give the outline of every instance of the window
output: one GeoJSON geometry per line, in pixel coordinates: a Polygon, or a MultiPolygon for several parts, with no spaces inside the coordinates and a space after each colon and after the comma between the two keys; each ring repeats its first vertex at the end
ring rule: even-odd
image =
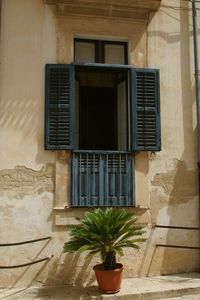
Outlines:
{"type": "MultiPolygon", "coordinates": [[[[82,150],[128,150],[128,141],[127,137],[128,133],[128,95],[127,91],[128,75],[128,70],[98,67],[86,67],[80,65],[75,67],[75,79],[76,77],[75,90],[76,97],[75,104],[75,148],[82,150]]],[[[123,65],[127,63],[127,42],[115,42],[99,40],[95,40],[75,39],[74,44],[74,54],[76,63],[99,63],[123,65]]]]}
{"type": "Polygon", "coordinates": [[[83,63],[87,62],[88,63],[95,63],[116,64],[127,64],[127,43],[125,42],[119,42],[102,40],[76,39],[75,38],[74,45],[74,54],[75,62],[83,63]]]}
{"type": "Polygon", "coordinates": [[[61,149],[72,150],[72,198],[71,207],[106,206],[134,206],[134,151],[160,151],[160,117],[159,94],[159,71],[155,69],[140,69],[127,65],[127,43],[105,41],[83,40],[76,39],[75,44],[75,62],[69,65],[46,65],[46,103],[45,148],[50,150],[61,149]]]}

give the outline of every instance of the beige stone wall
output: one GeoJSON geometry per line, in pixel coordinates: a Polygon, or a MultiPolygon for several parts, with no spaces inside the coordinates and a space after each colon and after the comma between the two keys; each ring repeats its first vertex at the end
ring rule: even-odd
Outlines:
{"type": "MultiPolygon", "coordinates": [[[[197,135],[195,89],[194,64],[193,51],[193,35],[191,3],[182,1],[162,1],[162,5],[158,13],[153,17],[148,28],[148,66],[153,67],[160,68],[161,84],[161,109],[162,131],[162,151],[150,157],[149,165],[150,187],[151,219],[153,223],[165,225],[189,227],[199,227],[199,207],[198,184],[197,157],[197,135]]],[[[198,250],[193,250],[162,248],[157,248],[152,265],[151,272],[154,273],[159,270],[163,273],[189,271],[194,269],[199,269],[199,255],[198,250]]],[[[199,231],[158,229],[155,229],[152,242],[184,246],[199,246],[199,231]]]]}
{"type": "MultiPolygon", "coordinates": [[[[39,0],[7,0],[2,2],[2,16],[0,62],[0,138],[1,142],[0,177],[0,216],[1,224],[0,229],[1,243],[17,242],[53,235],[52,230],[53,219],[52,215],[54,183],[55,153],[44,151],[43,143],[44,137],[44,64],[50,61],[56,62],[56,21],[51,10],[39,0]]],[[[44,242],[11,247],[0,247],[0,265],[13,265],[28,262],[54,253],[52,246],[54,242],[48,244],[44,242]]],[[[33,267],[8,270],[0,270],[0,287],[29,284],[42,269],[44,263],[33,267]]]]}
{"type": "Polygon", "coordinates": [[[120,40],[127,40],[129,44],[129,63],[137,67],[146,67],[159,68],[161,73],[161,109],[162,131],[162,151],[158,153],[139,153],[135,155],[136,175],[136,206],[135,211],[140,223],[146,224],[148,241],[138,252],[126,251],[126,256],[121,260],[125,266],[125,277],[133,277],[145,275],[195,270],[199,268],[198,251],[156,248],[155,243],[166,243],[199,246],[199,231],[152,229],[151,224],[186,226],[199,226],[196,141],[196,114],[195,109],[191,11],[187,11],[187,4],[183,3],[183,9],[165,7],[176,4],[172,1],[163,1],[163,6],[151,19],[148,31],[145,22],[139,22],[101,18],[66,16],[56,16],[53,8],[47,5],[41,0],[3,0],[0,62],[0,134],[1,148],[0,171],[0,208],[1,224],[0,229],[1,243],[21,241],[53,235],[53,240],[6,248],[0,246],[0,265],[14,265],[53,255],[52,260],[25,268],[8,270],[0,270],[0,287],[23,286],[32,284],[88,284],[95,282],[92,267],[98,258],[85,262],[84,255],[62,254],[62,247],[69,233],[65,225],[74,222],[74,217],[83,215],[84,209],[70,209],[70,169],[71,159],[69,151],[44,151],[44,63],[71,63],[73,59],[73,37],[87,37],[120,40]]]}

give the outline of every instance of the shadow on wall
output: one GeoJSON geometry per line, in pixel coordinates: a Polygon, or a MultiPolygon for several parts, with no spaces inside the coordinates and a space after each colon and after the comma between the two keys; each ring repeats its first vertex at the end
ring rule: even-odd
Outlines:
{"type": "MultiPolygon", "coordinates": [[[[153,224],[170,226],[189,227],[199,227],[199,207],[197,195],[198,195],[198,188],[197,172],[192,170],[188,170],[185,161],[174,161],[174,170],[165,173],[157,174],[152,182],[152,184],[155,188],[151,195],[152,201],[151,205],[152,221],[153,224]]],[[[178,248],[156,247],[156,244],[174,245],[178,246],[195,247],[199,247],[199,230],[175,229],[153,227],[150,231],[150,233],[143,256],[142,262],[138,274],[140,276],[146,276],[160,274],[171,274],[189,272],[199,271],[200,262],[199,259],[199,249],[184,249],[178,248]]]]}
{"type": "Polygon", "coordinates": [[[44,90],[41,97],[41,92],[38,87],[44,88],[45,66],[41,67],[36,71],[41,74],[38,77],[38,81],[32,83],[32,79],[27,72],[26,82],[24,82],[24,86],[31,86],[30,91],[27,91],[27,87],[24,87],[22,96],[17,97],[18,90],[16,90],[16,96],[7,95],[6,100],[1,99],[0,106],[0,124],[2,137],[5,142],[5,147],[12,149],[13,146],[20,155],[25,151],[24,154],[28,153],[29,148],[32,152],[37,142],[36,163],[44,165],[46,163],[52,160],[53,155],[51,151],[44,151],[44,109],[45,101],[44,90]],[[30,95],[32,91],[33,95],[30,95]],[[6,137],[4,134],[5,131],[6,137]],[[9,146],[12,144],[12,147],[9,146]]]}
{"type": "MultiPolygon", "coordinates": [[[[95,281],[95,276],[93,270],[94,260],[91,264],[91,259],[85,260],[83,254],[82,257],[78,254],[63,254],[61,251],[60,256],[56,256],[49,260],[25,267],[16,268],[10,269],[1,269],[1,274],[2,278],[6,278],[5,287],[9,281],[11,283],[7,289],[21,287],[23,281],[23,287],[28,288],[37,284],[43,284],[49,286],[72,285],[80,287],[87,286],[91,286],[95,281]]],[[[27,262],[27,253],[29,253],[30,257],[28,262],[32,262],[48,256],[46,255],[55,249],[55,244],[52,246],[53,241],[49,240],[47,242],[43,243],[43,245],[34,257],[31,254],[35,252],[34,245],[30,244],[25,246],[21,250],[21,256],[25,255],[22,263],[17,263],[15,265],[27,262]]],[[[13,253],[19,252],[18,248],[23,246],[16,246],[13,253]]],[[[9,263],[5,263],[4,265],[14,265],[12,258],[9,263]]],[[[7,250],[6,253],[10,252],[9,258],[11,254],[11,252],[7,250]]],[[[13,257],[16,255],[14,254],[11,256],[13,257]]]]}
{"type": "MultiPolygon", "coordinates": [[[[188,170],[185,161],[174,161],[174,170],[165,173],[157,174],[151,184],[154,185],[155,189],[152,193],[152,208],[153,224],[186,227],[199,227],[198,218],[199,211],[197,199],[193,200],[198,195],[198,189],[197,172],[192,170],[188,170]],[[162,194],[159,192],[162,186],[162,194]]],[[[152,230],[152,242],[149,246],[153,248],[150,260],[147,275],[159,273],[163,274],[189,272],[199,270],[199,251],[195,249],[166,248],[155,247],[155,244],[161,244],[192,247],[199,247],[199,231],[195,230],[156,228],[152,230]]]]}
{"type": "MultiPolygon", "coordinates": [[[[182,112],[182,121],[183,131],[184,151],[179,160],[169,157],[173,169],[156,175],[152,181],[153,191],[151,195],[152,223],[162,225],[186,227],[199,227],[198,179],[197,165],[193,170],[189,170],[185,161],[197,161],[196,154],[196,142],[197,130],[193,128],[193,114],[191,101],[195,100],[194,82],[191,82],[190,75],[191,66],[190,39],[192,35],[189,22],[189,7],[191,4],[184,2],[180,14],[180,30],[180,54],[181,76],[182,98],[182,106],[179,110],[175,111],[172,117],[176,118],[176,114],[182,112]]],[[[146,275],[178,273],[198,271],[200,267],[199,250],[193,249],[163,248],[159,247],[155,247],[156,243],[161,244],[195,247],[199,246],[199,230],[183,230],[163,228],[156,228],[152,230],[152,236],[149,245],[151,254],[149,258],[146,275]]],[[[172,43],[177,41],[177,36],[167,37],[167,42],[172,43]]],[[[177,131],[177,145],[172,145],[178,149],[178,144],[183,142],[177,131]]],[[[160,32],[157,34],[164,38],[163,34],[160,32]]],[[[168,128],[168,131],[173,131],[173,128],[168,128]]],[[[169,12],[168,16],[173,17],[169,12]]],[[[170,126],[169,119],[167,125],[170,126]]]]}
{"type": "Polygon", "coordinates": [[[23,245],[9,246],[4,247],[3,246],[4,250],[1,254],[1,261],[0,265],[7,266],[15,266],[14,268],[1,268],[1,277],[3,281],[1,283],[2,287],[7,286],[9,282],[10,284],[8,288],[13,288],[21,286],[21,281],[26,280],[27,276],[30,280],[28,284],[26,284],[26,288],[30,287],[35,281],[39,276],[48,264],[50,259],[48,259],[49,255],[47,255],[48,251],[48,247],[51,240],[50,238],[46,241],[39,241],[35,243],[31,243],[23,245]],[[21,267],[16,267],[19,265],[33,262],[45,258],[47,259],[45,261],[27,266],[21,267]],[[6,262],[4,263],[2,262],[5,257],[6,262]],[[34,253],[38,253],[35,256],[34,253]],[[23,256],[23,261],[21,260],[23,256]],[[9,259],[6,258],[9,257],[9,259]]]}
{"type": "Polygon", "coordinates": [[[55,259],[51,267],[51,269],[45,282],[45,285],[49,286],[56,285],[73,285],[81,287],[84,286],[89,286],[95,282],[95,278],[93,270],[92,271],[91,259],[87,260],[83,264],[79,264],[79,263],[81,259],[79,254],[69,253],[64,255],[64,260],[61,259],[62,253],[59,258],[55,259]]]}

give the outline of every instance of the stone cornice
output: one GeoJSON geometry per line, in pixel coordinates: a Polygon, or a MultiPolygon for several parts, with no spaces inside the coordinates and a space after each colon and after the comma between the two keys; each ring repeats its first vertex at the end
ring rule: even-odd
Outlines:
{"type": "Polygon", "coordinates": [[[156,11],[160,5],[161,0],[72,0],[44,0],[46,4],[53,5],[55,8],[55,13],[58,15],[88,16],[98,17],[115,18],[119,18],[131,20],[146,21],[148,20],[149,13],[156,11]]]}

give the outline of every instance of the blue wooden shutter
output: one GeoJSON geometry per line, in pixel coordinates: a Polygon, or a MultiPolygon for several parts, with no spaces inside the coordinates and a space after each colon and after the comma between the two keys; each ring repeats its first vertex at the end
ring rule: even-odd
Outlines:
{"type": "Polygon", "coordinates": [[[73,149],[73,131],[74,97],[74,66],[72,65],[46,64],[46,86],[45,93],[46,91],[45,100],[45,149],[55,150],[58,149],[73,149]]]}
{"type": "Polygon", "coordinates": [[[128,152],[119,152],[79,151],[74,151],[72,159],[72,196],[71,207],[98,207],[113,206],[117,207],[134,206],[135,202],[134,195],[135,197],[134,162],[134,157],[132,153],[128,152]]]}
{"type": "Polygon", "coordinates": [[[161,148],[160,133],[161,135],[160,124],[160,111],[159,74],[159,70],[155,69],[136,69],[132,68],[131,71],[131,145],[132,150],[136,150],[140,151],[144,150],[155,151],[159,151],[161,148]]]}

